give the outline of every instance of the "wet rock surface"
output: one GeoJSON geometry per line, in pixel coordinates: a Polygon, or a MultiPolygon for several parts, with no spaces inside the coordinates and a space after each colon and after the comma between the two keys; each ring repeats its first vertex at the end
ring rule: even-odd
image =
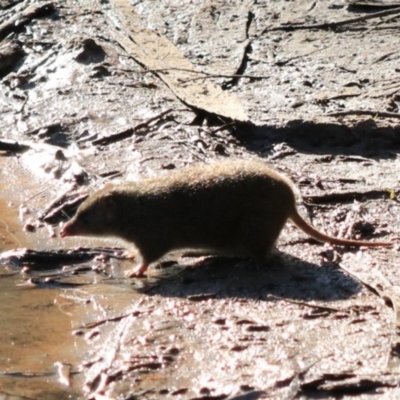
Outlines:
{"type": "Polygon", "coordinates": [[[229,158],[260,159],[291,178],[301,193],[299,209],[318,228],[335,236],[368,240],[396,240],[399,236],[399,106],[400,98],[398,33],[400,13],[397,3],[344,1],[291,2],[215,1],[200,2],[107,0],[109,1],[0,1],[0,35],[1,185],[0,220],[3,250],[13,250],[0,258],[1,281],[6,295],[1,301],[0,318],[14,323],[2,326],[5,346],[17,342],[14,352],[0,348],[1,394],[37,398],[147,398],[212,399],[245,398],[396,398],[400,373],[398,244],[391,249],[345,249],[318,245],[288,223],[277,246],[282,253],[273,254],[261,268],[249,260],[176,252],[152,267],[145,278],[126,278],[124,272],[133,266],[127,242],[56,238],[59,223],[71,217],[82,200],[102,185],[140,179],[141,175],[161,175],[189,164],[229,158]],[[28,362],[30,346],[61,362],[52,368],[45,356],[36,364],[28,362]],[[61,331],[66,344],[62,350],[56,344],[61,331]],[[37,323],[44,328],[29,336],[37,323]],[[60,324],[56,308],[66,317],[60,324]]]}

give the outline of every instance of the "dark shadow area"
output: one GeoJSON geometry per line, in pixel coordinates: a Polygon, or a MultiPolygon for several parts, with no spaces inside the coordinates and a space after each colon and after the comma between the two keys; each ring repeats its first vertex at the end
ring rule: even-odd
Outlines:
{"type": "Polygon", "coordinates": [[[99,63],[105,61],[106,54],[102,47],[96,43],[93,39],[87,38],[82,41],[80,50],[75,59],[78,62],[87,65],[94,63],[99,63]]]}
{"type": "Polygon", "coordinates": [[[312,300],[329,301],[334,301],[346,299],[359,292],[360,286],[357,281],[346,275],[336,267],[330,266],[321,266],[307,262],[282,252],[280,255],[273,255],[263,265],[259,266],[249,260],[242,260],[219,257],[211,257],[193,267],[179,267],[175,264],[164,269],[160,275],[158,284],[150,290],[146,290],[146,294],[155,294],[167,297],[184,297],[191,298],[195,301],[196,297],[204,295],[219,298],[263,300],[272,295],[284,298],[308,301],[312,300]]]}
{"type": "Polygon", "coordinates": [[[71,139],[68,125],[61,123],[58,122],[44,126],[35,132],[34,136],[42,139],[44,143],[46,143],[64,148],[69,147],[67,146],[71,143],[71,139]]]}
{"type": "Polygon", "coordinates": [[[339,155],[354,155],[376,159],[395,159],[398,151],[400,151],[400,125],[393,127],[378,127],[373,119],[368,117],[368,119],[360,122],[351,128],[340,123],[316,123],[309,121],[292,121],[282,128],[270,126],[264,126],[258,127],[251,124],[237,124],[231,132],[246,149],[258,154],[264,154],[269,152],[269,147],[284,142],[300,153],[320,155],[324,154],[339,155]]]}

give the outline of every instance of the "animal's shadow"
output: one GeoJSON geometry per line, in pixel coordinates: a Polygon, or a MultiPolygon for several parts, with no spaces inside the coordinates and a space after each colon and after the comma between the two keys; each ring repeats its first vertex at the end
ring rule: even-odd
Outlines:
{"type": "Polygon", "coordinates": [[[343,273],[336,265],[319,265],[310,263],[289,255],[281,253],[270,257],[263,265],[257,265],[249,260],[242,260],[219,257],[212,257],[192,267],[170,266],[161,270],[157,277],[157,284],[150,289],[146,289],[146,293],[168,297],[184,297],[189,298],[203,295],[218,298],[233,298],[258,300],[265,299],[270,295],[290,299],[306,301],[314,300],[327,301],[335,301],[349,298],[360,291],[360,285],[357,281],[343,273]]]}
{"type": "Polygon", "coordinates": [[[237,124],[231,132],[239,141],[241,145],[250,151],[263,156],[270,153],[275,145],[284,143],[298,153],[321,155],[330,154],[334,156],[349,156],[353,155],[372,158],[376,160],[387,159],[395,159],[400,147],[400,126],[390,127],[378,127],[372,118],[365,121],[361,121],[350,128],[340,123],[318,123],[310,121],[292,121],[284,127],[276,127],[267,125],[258,126],[248,123],[237,124]]]}

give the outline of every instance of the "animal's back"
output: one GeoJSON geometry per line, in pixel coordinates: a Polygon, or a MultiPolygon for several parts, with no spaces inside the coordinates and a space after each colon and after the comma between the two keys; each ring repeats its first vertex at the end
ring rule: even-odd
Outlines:
{"type": "Polygon", "coordinates": [[[235,161],[212,164],[206,166],[186,168],[161,177],[146,179],[137,183],[124,185],[121,190],[126,192],[128,204],[132,197],[135,192],[135,206],[134,219],[129,223],[127,213],[128,206],[125,206],[121,218],[132,227],[130,240],[138,243],[143,249],[151,242],[163,252],[175,249],[195,247],[218,251],[227,254],[251,256],[261,260],[274,244],[295,203],[293,192],[287,181],[278,174],[261,163],[235,161]]]}

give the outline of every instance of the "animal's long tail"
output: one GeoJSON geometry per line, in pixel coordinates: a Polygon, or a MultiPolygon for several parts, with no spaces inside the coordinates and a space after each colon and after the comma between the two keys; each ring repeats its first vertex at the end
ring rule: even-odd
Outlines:
{"type": "Polygon", "coordinates": [[[344,246],[356,246],[379,247],[392,247],[394,243],[390,242],[375,242],[355,240],[351,240],[332,237],[323,233],[319,231],[302,218],[295,207],[290,216],[291,221],[300,229],[308,235],[320,242],[344,246]]]}

